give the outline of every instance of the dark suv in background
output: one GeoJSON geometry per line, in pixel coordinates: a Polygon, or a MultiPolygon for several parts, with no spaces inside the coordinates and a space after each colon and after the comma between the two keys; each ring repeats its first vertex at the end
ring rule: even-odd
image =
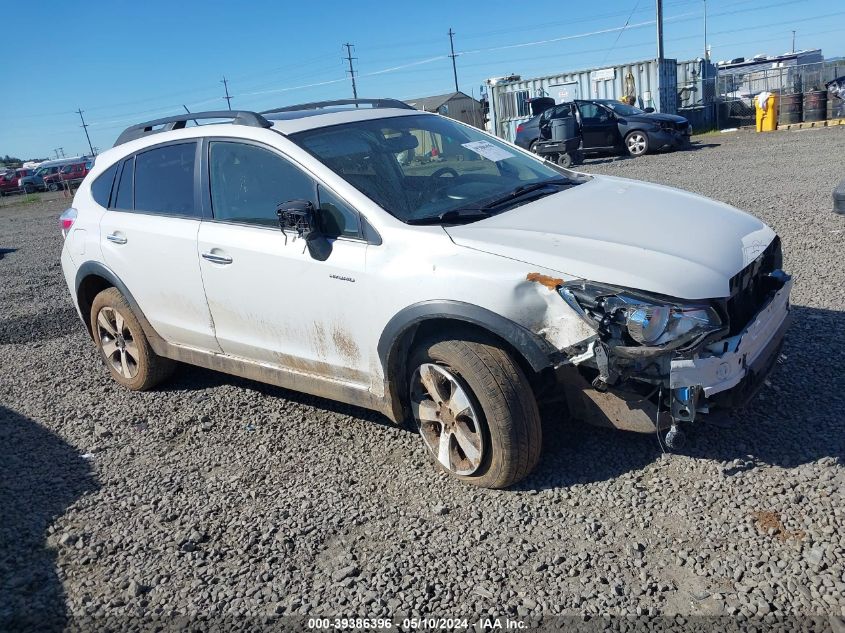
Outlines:
{"type": "Polygon", "coordinates": [[[650,108],[644,110],[613,100],[578,100],[550,107],[517,127],[515,143],[521,147],[532,150],[537,141],[550,138],[551,121],[557,118],[575,116],[582,139],[582,150],[586,152],[611,152],[626,151],[633,156],[639,156],[651,151],[688,147],[692,130],[687,118],[676,115],[656,113],[650,108]]]}

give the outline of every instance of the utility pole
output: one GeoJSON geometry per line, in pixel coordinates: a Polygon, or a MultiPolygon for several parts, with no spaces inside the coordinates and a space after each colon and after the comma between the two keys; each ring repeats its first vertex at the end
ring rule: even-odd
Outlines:
{"type": "Polygon", "coordinates": [[[87,125],[84,120],[83,116],[83,112],[80,108],[76,111],[79,115],[82,123],[82,126],[85,132],[86,138],[88,142],[92,157],[96,155],[93,148],[90,137],[87,130],[87,125]]]}
{"type": "Polygon", "coordinates": [[[704,59],[707,60],[709,59],[707,43],[707,0],[703,0],[704,10],[704,59]]]}
{"type": "Polygon", "coordinates": [[[454,81],[455,85],[455,91],[458,92],[459,91],[457,75],[456,66],[456,59],[457,55],[455,54],[454,49],[453,37],[455,34],[450,27],[448,34],[450,39],[450,46],[451,52],[450,57],[452,61],[454,81]]]}
{"type": "Polygon", "coordinates": [[[795,53],[795,40],[796,30],[792,30],[792,53],[795,53]]]}
{"type": "Polygon", "coordinates": [[[662,61],[664,58],[663,31],[663,4],[662,0],[656,0],[656,12],[657,34],[657,55],[658,61],[662,61]]]}
{"type": "Polygon", "coordinates": [[[357,100],[358,99],[356,82],[355,77],[355,72],[352,64],[353,60],[357,58],[351,56],[351,51],[354,45],[350,43],[346,43],[342,46],[345,46],[347,50],[347,55],[345,59],[347,60],[349,68],[348,72],[351,78],[353,94],[353,98],[357,100]]]}
{"type": "Polygon", "coordinates": [[[227,80],[224,76],[221,82],[224,86],[225,92],[225,97],[224,97],[227,102],[228,110],[232,111],[231,110],[231,96],[229,95],[228,88],[228,84],[227,80]]]}

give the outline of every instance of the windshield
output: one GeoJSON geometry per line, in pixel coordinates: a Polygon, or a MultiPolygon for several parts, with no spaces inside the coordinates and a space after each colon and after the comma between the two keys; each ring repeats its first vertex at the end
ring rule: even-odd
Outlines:
{"type": "Polygon", "coordinates": [[[613,101],[607,101],[601,103],[612,110],[617,114],[621,116],[629,116],[641,114],[646,114],[642,109],[619,102],[613,101]]]}
{"type": "Polygon", "coordinates": [[[407,223],[440,216],[452,211],[476,207],[523,187],[551,180],[563,180],[561,173],[483,133],[440,116],[420,115],[361,121],[300,132],[290,137],[351,184],[397,218],[407,223]]]}

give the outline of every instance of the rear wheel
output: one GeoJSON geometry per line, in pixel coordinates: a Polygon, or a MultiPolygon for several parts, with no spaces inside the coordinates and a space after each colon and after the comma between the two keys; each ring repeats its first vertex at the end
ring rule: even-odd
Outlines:
{"type": "Polygon", "coordinates": [[[640,156],[647,153],[649,145],[648,141],[648,137],[643,131],[635,130],[626,136],[625,141],[626,149],[631,156],[640,156]]]}
{"type": "Polygon", "coordinates": [[[461,480],[481,487],[504,488],[524,479],[537,466],[542,446],[540,417],[532,389],[525,375],[506,351],[487,341],[468,336],[468,339],[435,340],[422,344],[413,351],[409,364],[410,404],[424,444],[441,469],[461,480]]]}
{"type": "Polygon", "coordinates": [[[30,194],[35,193],[36,189],[35,189],[34,185],[28,183],[24,185],[24,190],[26,194],[30,194]]]}
{"type": "Polygon", "coordinates": [[[536,154],[537,152],[537,147],[539,140],[535,140],[530,143],[529,147],[529,151],[536,154]]]}
{"type": "Polygon", "coordinates": [[[90,318],[95,340],[103,360],[115,381],[132,390],[148,390],[161,382],[171,375],[176,362],[156,355],[152,349],[138,321],[125,298],[116,288],[109,288],[99,293],[93,301],[90,318]]]}
{"type": "Polygon", "coordinates": [[[49,191],[54,192],[58,191],[59,188],[57,183],[53,182],[50,182],[48,186],[49,191]]]}

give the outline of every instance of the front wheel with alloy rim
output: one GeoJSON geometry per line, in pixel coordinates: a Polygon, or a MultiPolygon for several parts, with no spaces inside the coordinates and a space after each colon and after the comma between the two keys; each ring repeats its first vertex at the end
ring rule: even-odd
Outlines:
{"type": "Polygon", "coordinates": [[[512,485],[530,474],[538,463],[542,445],[540,418],[532,389],[525,375],[508,353],[493,342],[469,334],[466,338],[447,340],[432,340],[417,347],[411,355],[409,366],[410,403],[414,418],[425,446],[440,468],[459,479],[481,487],[502,488],[512,485]]]}
{"type": "Polygon", "coordinates": [[[637,130],[628,134],[625,139],[626,148],[629,154],[633,156],[640,156],[648,152],[649,143],[647,134],[641,131],[637,130]]]}
{"type": "Polygon", "coordinates": [[[115,381],[132,390],[148,390],[169,377],[175,366],[174,361],[155,355],[138,321],[125,298],[116,288],[108,288],[97,295],[93,302],[91,312],[91,323],[93,335],[104,362],[115,381]]]}

